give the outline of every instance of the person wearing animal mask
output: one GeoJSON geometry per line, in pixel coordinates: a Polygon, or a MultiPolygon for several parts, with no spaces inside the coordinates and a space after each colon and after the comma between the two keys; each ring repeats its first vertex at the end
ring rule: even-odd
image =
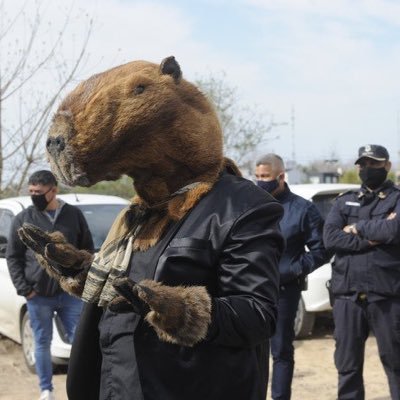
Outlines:
{"type": "Polygon", "coordinates": [[[315,205],[311,202],[291,192],[289,187],[285,180],[285,168],[283,160],[278,154],[268,154],[263,156],[256,162],[255,175],[258,186],[275,197],[282,205],[284,209],[284,215],[279,225],[286,242],[286,247],[279,264],[280,282],[280,290],[278,308],[277,330],[271,339],[271,350],[273,361],[271,391],[272,400],[289,400],[291,396],[291,389],[294,367],[294,352],[293,341],[295,336],[294,323],[302,289],[306,289],[306,276],[328,261],[328,255],[323,245],[322,236],[323,219],[315,205]]]}
{"type": "Polygon", "coordinates": [[[392,400],[400,398],[400,268],[400,190],[387,177],[391,167],[388,150],[381,145],[369,144],[359,148],[356,164],[362,184],[360,189],[347,191],[338,197],[327,217],[324,229],[324,241],[327,248],[336,253],[332,271],[331,289],[334,297],[333,313],[335,324],[335,363],[338,373],[338,399],[348,399],[363,400],[365,396],[363,373],[365,344],[370,332],[374,332],[378,345],[380,358],[387,376],[392,400]]]}
{"type": "Polygon", "coordinates": [[[86,301],[72,348],[67,380],[69,400],[111,399],[164,400],[265,400],[268,380],[269,337],[275,332],[278,291],[278,262],[284,246],[278,224],[283,212],[281,205],[271,196],[243,178],[233,162],[223,157],[221,128],[214,108],[209,101],[194,85],[183,79],[180,66],[172,55],[158,64],[143,61],[135,61],[95,75],[78,86],[61,104],[55,115],[46,144],[48,156],[53,169],[66,184],[90,186],[99,181],[117,179],[122,173],[132,177],[137,195],[114,223],[100,251],[95,258],[64,243],[55,243],[53,236],[26,224],[20,231],[21,239],[41,255],[43,268],[58,277],[61,287],[86,301]]]}

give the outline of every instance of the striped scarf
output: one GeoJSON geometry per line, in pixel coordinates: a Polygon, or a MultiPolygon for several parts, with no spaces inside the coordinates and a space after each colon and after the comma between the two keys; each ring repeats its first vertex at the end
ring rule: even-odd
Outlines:
{"type": "Polygon", "coordinates": [[[112,285],[113,280],[127,271],[131,257],[133,238],[140,228],[138,226],[133,234],[128,228],[125,222],[129,208],[122,211],[113,225],[107,237],[100,250],[95,257],[89,270],[81,298],[87,302],[96,303],[100,306],[105,306],[117,296],[118,294],[112,285]]]}

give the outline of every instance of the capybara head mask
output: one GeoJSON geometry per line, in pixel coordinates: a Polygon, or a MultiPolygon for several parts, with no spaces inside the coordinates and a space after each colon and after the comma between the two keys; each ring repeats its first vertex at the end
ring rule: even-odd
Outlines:
{"type": "Polygon", "coordinates": [[[69,185],[90,186],[101,180],[114,180],[125,174],[133,178],[135,187],[139,195],[150,201],[160,200],[181,187],[193,182],[214,182],[222,167],[222,137],[220,125],[214,108],[197,87],[183,79],[180,67],[174,57],[168,57],[159,65],[144,61],[134,61],[93,76],[80,84],[64,99],[54,116],[46,144],[47,153],[52,169],[61,181],[69,185]]]}

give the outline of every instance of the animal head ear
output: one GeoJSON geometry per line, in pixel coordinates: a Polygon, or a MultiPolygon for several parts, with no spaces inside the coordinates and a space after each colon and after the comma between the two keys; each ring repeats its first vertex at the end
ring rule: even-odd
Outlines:
{"type": "Polygon", "coordinates": [[[179,65],[174,56],[171,56],[166,58],[161,62],[160,67],[160,71],[162,74],[166,74],[171,75],[174,79],[176,83],[178,83],[182,77],[182,73],[179,65]]]}

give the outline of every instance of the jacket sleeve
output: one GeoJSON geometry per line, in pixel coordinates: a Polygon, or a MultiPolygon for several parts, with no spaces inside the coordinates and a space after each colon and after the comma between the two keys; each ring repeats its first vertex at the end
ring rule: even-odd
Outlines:
{"type": "Polygon", "coordinates": [[[395,218],[390,220],[384,219],[362,220],[357,222],[356,227],[359,236],[365,239],[373,241],[377,241],[386,244],[396,244],[400,243],[400,201],[398,201],[394,210],[392,211],[396,213],[395,218]]]}
{"type": "Polygon", "coordinates": [[[323,220],[318,210],[314,204],[309,203],[304,215],[303,224],[304,242],[308,249],[308,252],[306,249],[294,263],[299,265],[294,266],[294,270],[298,270],[300,274],[304,276],[310,273],[328,261],[330,257],[323,244],[323,220]]]}
{"type": "Polygon", "coordinates": [[[92,236],[90,231],[86,220],[82,212],[77,207],[76,209],[79,214],[80,232],[78,248],[86,250],[92,253],[95,251],[92,236]]]}
{"type": "Polygon", "coordinates": [[[326,219],[323,231],[323,238],[326,249],[329,251],[345,253],[349,253],[360,252],[366,249],[370,246],[367,239],[362,239],[359,235],[355,235],[351,233],[344,233],[343,228],[347,225],[347,221],[341,211],[340,203],[340,199],[336,199],[326,219]]]}
{"type": "Polygon", "coordinates": [[[22,243],[16,231],[22,226],[22,222],[18,216],[16,216],[13,221],[11,227],[8,240],[6,254],[7,263],[11,279],[16,289],[18,295],[27,296],[33,289],[31,285],[26,280],[25,275],[26,259],[25,261],[26,246],[22,243]]]}
{"type": "Polygon", "coordinates": [[[218,277],[218,283],[219,291],[218,296],[213,298],[212,319],[207,339],[215,343],[228,346],[249,347],[265,341],[274,334],[277,311],[278,285],[279,279],[278,264],[284,246],[284,242],[279,230],[278,223],[284,210],[278,203],[268,203],[255,208],[241,216],[236,220],[222,249],[218,277]]]}

